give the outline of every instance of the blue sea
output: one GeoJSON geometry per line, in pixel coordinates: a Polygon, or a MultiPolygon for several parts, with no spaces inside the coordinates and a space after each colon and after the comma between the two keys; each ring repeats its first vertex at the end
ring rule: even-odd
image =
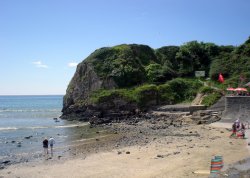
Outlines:
{"type": "Polygon", "coordinates": [[[68,145],[76,143],[77,141],[94,137],[95,130],[91,129],[87,123],[61,120],[59,117],[62,113],[61,112],[63,100],[63,95],[57,95],[53,96],[0,96],[0,160],[7,157],[19,155],[32,154],[42,154],[42,142],[44,138],[54,137],[56,143],[55,146],[55,151],[68,145]],[[55,122],[54,118],[58,118],[58,122],[55,122]]]}

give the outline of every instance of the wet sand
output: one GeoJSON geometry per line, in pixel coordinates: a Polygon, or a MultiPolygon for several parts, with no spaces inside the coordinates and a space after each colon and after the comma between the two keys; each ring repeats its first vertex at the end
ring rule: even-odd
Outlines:
{"type": "Polygon", "coordinates": [[[69,146],[70,152],[69,156],[62,155],[59,160],[58,155],[48,160],[44,159],[25,163],[11,165],[0,171],[0,176],[6,178],[11,177],[59,177],[87,177],[91,178],[110,177],[163,177],[170,178],[194,177],[204,178],[210,176],[207,174],[195,174],[194,172],[208,173],[210,169],[210,163],[212,156],[219,155],[223,156],[225,166],[232,164],[249,156],[246,140],[240,139],[233,139],[228,136],[232,133],[227,129],[208,125],[196,125],[188,124],[178,127],[174,125],[170,126],[160,122],[158,123],[147,121],[143,121],[138,123],[130,125],[121,123],[110,126],[113,133],[110,137],[101,137],[88,144],[84,142],[69,146]]]}

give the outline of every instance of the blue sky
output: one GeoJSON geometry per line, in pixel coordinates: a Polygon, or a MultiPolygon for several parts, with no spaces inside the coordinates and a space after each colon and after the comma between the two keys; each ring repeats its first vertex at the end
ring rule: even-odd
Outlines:
{"type": "Polygon", "coordinates": [[[250,5],[250,1],[246,0],[43,0],[39,1],[33,0],[0,0],[0,95],[61,94],[65,94],[67,86],[75,71],[74,63],[79,63],[97,48],[127,43],[128,44],[132,43],[145,44],[153,48],[170,45],[181,45],[186,42],[193,40],[208,42],[213,42],[219,45],[241,45],[250,35],[250,15],[249,11],[250,5]]]}

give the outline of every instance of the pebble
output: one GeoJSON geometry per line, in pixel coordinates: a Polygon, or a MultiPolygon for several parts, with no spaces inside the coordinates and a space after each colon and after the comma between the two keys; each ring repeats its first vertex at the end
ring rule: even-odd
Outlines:
{"type": "Polygon", "coordinates": [[[157,158],[164,158],[164,156],[162,155],[157,155],[157,158]]]}
{"type": "Polygon", "coordinates": [[[0,170],[6,168],[4,166],[0,166],[0,170]]]}

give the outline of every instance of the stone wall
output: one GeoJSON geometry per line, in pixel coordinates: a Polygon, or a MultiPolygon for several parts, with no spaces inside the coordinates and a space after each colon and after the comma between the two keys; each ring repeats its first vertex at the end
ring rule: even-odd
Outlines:
{"type": "Polygon", "coordinates": [[[250,122],[250,96],[226,96],[225,101],[225,109],[223,115],[223,120],[228,121],[233,121],[237,119],[238,118],[243,121],[247,121],[250,122]]]}

